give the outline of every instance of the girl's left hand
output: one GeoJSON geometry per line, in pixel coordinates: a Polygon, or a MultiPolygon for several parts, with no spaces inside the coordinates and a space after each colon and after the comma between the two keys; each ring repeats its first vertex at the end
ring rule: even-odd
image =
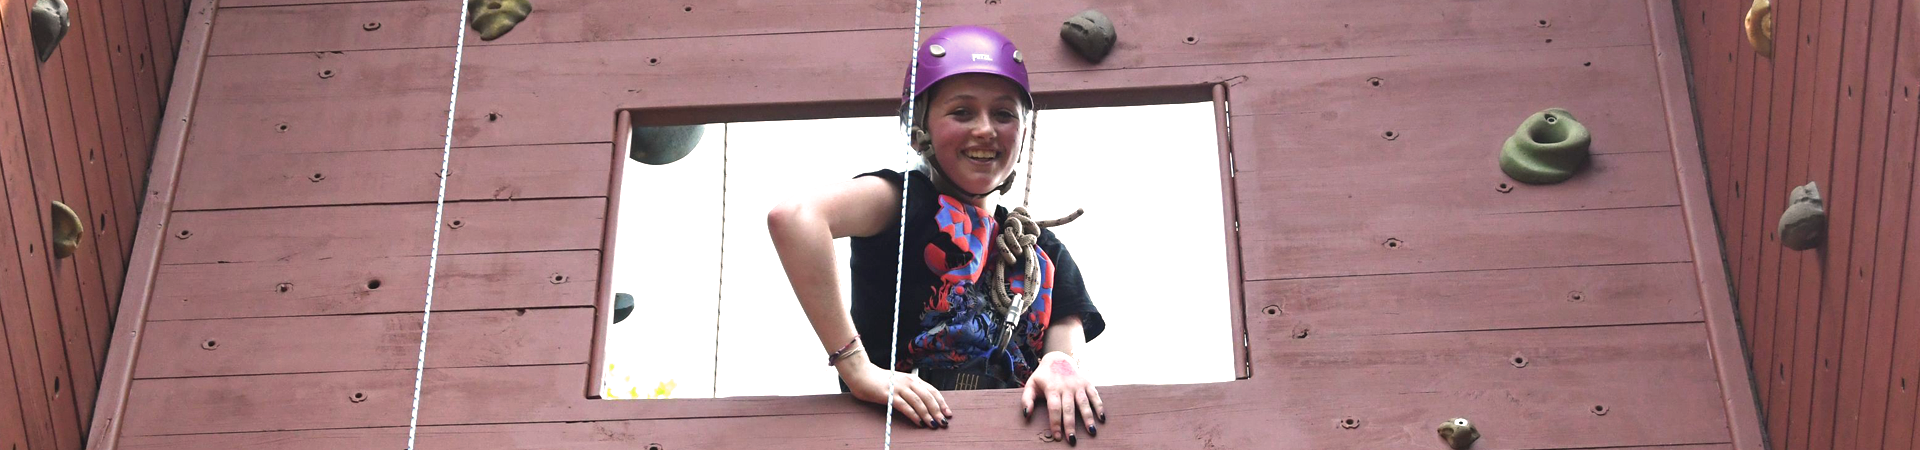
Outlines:
{"type": "Polygon", "coordinates": [[[1091,437],[1097,437],[1097,427],[1093,422],[1105,423],[1104,410],[1100,396],[1092,383],[1080,374],[1077,360],[1063,352],[1054,351],[1044,355],[1027,382],[1022,396],[1023,410],[1030,418],[1037,396],[1044,395],[1050,424],[1049,435],[1057,438],[1061,435],[1071,445],[1077,445],[1075,416],[1077,412],[1091,437]]]}

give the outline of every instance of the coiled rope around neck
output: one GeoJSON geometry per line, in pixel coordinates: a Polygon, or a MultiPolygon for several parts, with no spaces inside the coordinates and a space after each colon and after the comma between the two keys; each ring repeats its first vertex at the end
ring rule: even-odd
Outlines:
{"type": "Polygon", "coordinates": [[[988,261],[993,265],[988,280],[995,308],[1003,315],[1003,326],[997,343],[999,348],[1005,348],[1010,344],[1020,317],[1032,304],[1039,291],[1039,264],[1034,263],[1034,250],[1043,229],[1067,224],[1081,216],[1085,210],[1077,209],[1066,217],[1047,221],[1034,221],[1026,209],[1030,204],[1034,162],[1037,157],[1037,117],[1028,123],[1025,139],[1027,150],[1027,169],[1022,204],[1010,212],[1001,226],[998,238],[994,240],[994,251],[1001,257],[988,261]],[[1007,267],[1021,265],[1024,261],[1024,287],[1018,298],[1009,294],[1005,271],[1007,267]]]}

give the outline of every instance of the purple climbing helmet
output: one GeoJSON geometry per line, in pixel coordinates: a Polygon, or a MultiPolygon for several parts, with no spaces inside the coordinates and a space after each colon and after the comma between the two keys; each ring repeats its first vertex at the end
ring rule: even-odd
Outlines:
{"type": "MultiPolygon", "coordinates": [[[[904,126],[919,123],[907,114],[909,95],[924,96],[928,89],[940,81],[959,74],[978,73],[997,75],[1013,81],[1020,87],[1023,103],[1029,107],[1033,106],[1028,75],[1021,52],[1017,50],[1013,42],[999,33],[987,28],[975,26],[956,26],[939,31],[927,38],[915,56],[918,66],[917,77],[910,68],[903,85],[901,116],[904,126]],[[909,82],[912,91],[906,90],[909,82]]],[[[922,111],[915,110],[912,114],[921,115],[922,111]]]]}

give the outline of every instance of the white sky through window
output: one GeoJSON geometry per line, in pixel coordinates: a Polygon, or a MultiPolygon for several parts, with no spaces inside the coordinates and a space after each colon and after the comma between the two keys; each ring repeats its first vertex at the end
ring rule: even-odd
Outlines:
{"type": "MultiPolygon", "coordinates": [[[[613,292],[633,294],[637,308],[628,319],[608,329],[606,398],[651,398],[667,392],[673,398],[827,394],[839,392],[832,370],[781,269],[765,225],[766,211],[782,200],[875,170],[907,168],[908,154],[895,117],[709,124],[698,147],[681,161],[659,167],[625,160],[612,283],[613,292]]],[[[1091,297],[1108,322],[1107,331],[1079,352],[1089,377],[1099,385],[1217,382],[1234,379],[1219,158],[1212,102],[1040,111],[1031,211],[1037,219],[1052,219],[1085,207],[1083,218],[1054,230],[1079,263],[1091,297]]],[[[847,294],[847,239],[835,244],[843,301],[847,294]]],[[[1021,202],[1021,184],[997,201],[1010,209],[1021,202]]],[[[1027,165],[1016,165],[1023,183],[1027,165]]]]}

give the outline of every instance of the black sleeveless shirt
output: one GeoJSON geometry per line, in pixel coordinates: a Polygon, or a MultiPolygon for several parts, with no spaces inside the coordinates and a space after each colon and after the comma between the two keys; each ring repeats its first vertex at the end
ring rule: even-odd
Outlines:
{"type": "MultiPolygon", "coordinates": [[[[985,305],[985,282],[976,290],[971,282],[986,279],[982,266],[992,246],[981,243],[997,237],[997,225],[1005,220],[1007,209],[996,206],[990,219],[980,209],[938,193],[925,173],[913,170],[907,202],[904,250],[898,220],[873,236],[851,238],[851,317],[873,364],[888,368],[888,353],[894,339],[901,340],[894,370],[922,369],[923,379],[930,372],[987,370],[1009,388],[1023,384],[1040,355],[1045,329],[1054,319],[1076,316],[1082,319],[1085,337],[1090,342],[1104,330],[1104,321],[1088,296],[1081,274],[1067,249],[1050,230],[1043,230],[1037,245],[1043,252],[1041,282],[1026,284],[1023,271],[1011,266],[1005,271],[1013,290],[1022,290],[1036,283],[1042,289],[1016,328],[1014,339],[1003,349],[993,345],[1002,328],[1001,317],[985,305]],[[896,263],[900,270],[899,311],[894,311],[896,263]],[[899,321],[899,335],[889,335],[897,312],[899,321]]],[[[884,170],[859,175],[881,177],[899,188],[904,178],[900,172],[884,170]]]]}

